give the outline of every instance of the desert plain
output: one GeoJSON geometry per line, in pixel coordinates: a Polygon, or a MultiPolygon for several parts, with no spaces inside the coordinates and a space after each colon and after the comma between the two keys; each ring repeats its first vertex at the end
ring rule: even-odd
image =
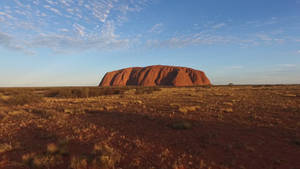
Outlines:
{"type": "Polygon", "coordinates": [[[7,169],[103,169],[110,168],[121,169],[240,169],[295,169],[300,168],[300,85],[246,85],[242,86],[226,85],[224,86],[164,87],[72,87],[50,88],[0,88],[0,169],[7,169]]]}

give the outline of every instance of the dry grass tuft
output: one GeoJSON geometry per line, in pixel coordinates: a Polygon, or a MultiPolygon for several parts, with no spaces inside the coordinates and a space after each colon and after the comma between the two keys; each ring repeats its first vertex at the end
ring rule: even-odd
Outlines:
{"type": "Polygon", "coordinates": [[[0,153],[3,153],[8,152],[14,149],[12,145],[13,144],[4,143],[2,144],[0,144],[0,153]]]}
{"type": "Polygon", "coordinates": [[[178,108],[179,112],[186,113],[195,111],[200,108],[198,107],[200,106],[181,106],[183,107],[179,107],[179,110],[178,108]]]}

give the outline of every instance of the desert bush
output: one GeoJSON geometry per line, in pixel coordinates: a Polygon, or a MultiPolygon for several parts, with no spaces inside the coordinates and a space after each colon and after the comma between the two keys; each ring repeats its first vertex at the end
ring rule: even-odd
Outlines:
{"type": "Polygon", "coordinates": [[[157,87],[137,87],[135,93],[136,94],[150,94],[154,92],[155,91],[161,91],[161,88],[157,87]]]}
{"type": "Polygon", "coordinates": [[[30,169],[37,169],[48,168],[52,168],[59,165],[63,163],[63,157],[60,155],[42,154],[37,155],[34,153],[29,153],[31,154],[26,154],[22,156],[23,163],[30,169]]]}
{"type": "Polygon", "coordinates": [[[111,95],[122,94],[127,90],[129,89],[123,88],[91,88],[89,93],[91,97],[101,96],[106,95],[111,95]]]}
{"type": "Polygon", "coordinates": [[[189,121],[180,120],[180,121],[173,122],[170,126],[171,128],[179,130],[186,129],[190,129],[192,127],[191,123],[187,122],[189,121]]]}
{"type": "Polygon", "coordinates": [[[106,88],[86,87],[83,87],[79,88],[55,88],[51,89],[46,93],[46,97],[51,97],[70,98],[82,98],[95,97],[99,96],[108,95],[122,94],[129,89],[123,88],[106,88]]]}
{"type": "Polygon", "coordinates": [[[23,105],[28,104],[41,102],[44,99],[41,96],[35,95],[28,93],[20,93],[22,94],[12,95],[9,99],[2,101],[5,103],[9,105],[23,105]]]}
{"type": "Polygon", "coordinates": [[[35,108],[31,110],[31,113],[35,115],[39,116],[43,118],[49,118],[51,115],[48,110],[38,109],[40,108],[35,108]]]}
{"type": "Polygon", "coordinates": [[[0,120],[6,117],[7,115],[8,114],[0,110],[0,120]]]}
{"type": "Polygon", "coordinates": [[[94,169],[113,169],[115,168],[115,164],[120,161],[121,155],[106,143],[97,143],[99,144],[95,144],[94,147],[93,154],[95,154],[95,157],[93,161],[92,160],[92,165],[94,169]]]}
{"type": "MultiPolygon", "coordinates": [[[[56,97],[67,98],[74,97],[72,90],[73,89],[65,88],[59,88],[55,89],[51,89],[46,93],[46,97],[56,97]]],[[[76,92],[77,91],[73,92],[78,94],[76,95],[78,95],[79,92],[78,91],[76,92]]]]}
{"type": "Polygon", "coordinates": [[[293,140],[293,143],[298,146],[300,146],[300,140],[293,140]]]}
{"type": "Polygon", "coordinates": [[[72,157],[71,161],[70,168],[75,169],[89,169],[88,166],[88,162],[87,158],[83,156],[79,157],[80,156],[76,156],[72,157]]]}
{"type": "Polygon", "coordinates": [[[23,163],[27,166],[28,166],[29,169],[30,169],[34,168],[34,163],[33,163],[35,155],[35,153],[30,153],[28,154],[24,154],[22,157],[23,163]]]}
{"type": "Polygon", "coordinates": [[[70,98],[84,98],[89,96],[89,89],[87,88],[58,88],[56,89],[51,89],[47,92],[46,96],[49,97],[53,97],[70,98]]]}
{"type": "Polygon", "coordinates": [[[69,154],[68,152],[67,143],[69,143],[65,140],[62,140],[57,143],[59,144],[52,143],[48,144],[47,147],[47,152],[52,155],[59,155],[64,156],[69,154]]]}
{"type": "Polygon", "coordinates": [[[85,109],[84,112],[91,114],[97,114],[103,112],[105,109],[102,107],[95,109],[85,109]]]}
{"type": "Polygon", "coordinates": [[[16,95],[21,94],[28,93],[32,93],[37,89],[33,88],[3,88],[0,90],[0,94],[1,93],[8,96],[16,95]]]}
{"type": "Polygon", "coordinates": [[[51,143],[47,145],[47,151],[43,153],[39,154],[33,153],[26,154],[22,156],[23,163],[29,168],[32,169],[53,168],[57,166],[58,166],[64,162],[63,159],[64,156],[68,155],[67,146],[67,142],[65,141],[61,141],[57,144],[51,143]]]}
{"type": "Polygon", "coordinates": [[[81,98],[85,98],[89,97],[89,88],[81,88],[77,89],[72,89],[71,92],[73,97],[81,98]]]}

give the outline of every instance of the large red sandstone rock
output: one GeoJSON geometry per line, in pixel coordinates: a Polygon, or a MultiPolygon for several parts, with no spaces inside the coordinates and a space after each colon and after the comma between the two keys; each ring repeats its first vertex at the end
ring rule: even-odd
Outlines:
{"type": "Polygon", "coordinates": [[[106,73],[101,82],[99,86],[127,86],[131,85],[142,86],[182,86],[205,85],[209,85],[211,84],[209,80],[206,76],[204,72],[184,67],[167,66],[155,65],[157,66],[139,67],[135,67],[123,69],[106,73]]]}

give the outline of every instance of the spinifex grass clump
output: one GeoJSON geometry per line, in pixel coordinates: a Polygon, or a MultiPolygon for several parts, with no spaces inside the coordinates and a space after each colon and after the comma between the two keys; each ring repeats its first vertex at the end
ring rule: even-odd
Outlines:
{"type": "Polygon", "coordinates": [[[120,161],[121,155],[106,143],[100,143],[94,145],[94,149],[91,154],[90,154],[86,156],[73,156],[71,160],[70,168],[75,169],[114,169],[116,164],[120,161]]]}
{"type": "Polygon", "coordinates": [[[47,145],[47,151],[44,152],[40,154],[32,153],[26,154],[22,156],[22,159],[25,165],[30,169],[36,169],[49,168],[53,168],[58,166],[64,163],[63,158],[64,156],[68,156],[67,145],[68,144],[64,141],[62,141],[57,144],[51,143],[47,145]]]}

